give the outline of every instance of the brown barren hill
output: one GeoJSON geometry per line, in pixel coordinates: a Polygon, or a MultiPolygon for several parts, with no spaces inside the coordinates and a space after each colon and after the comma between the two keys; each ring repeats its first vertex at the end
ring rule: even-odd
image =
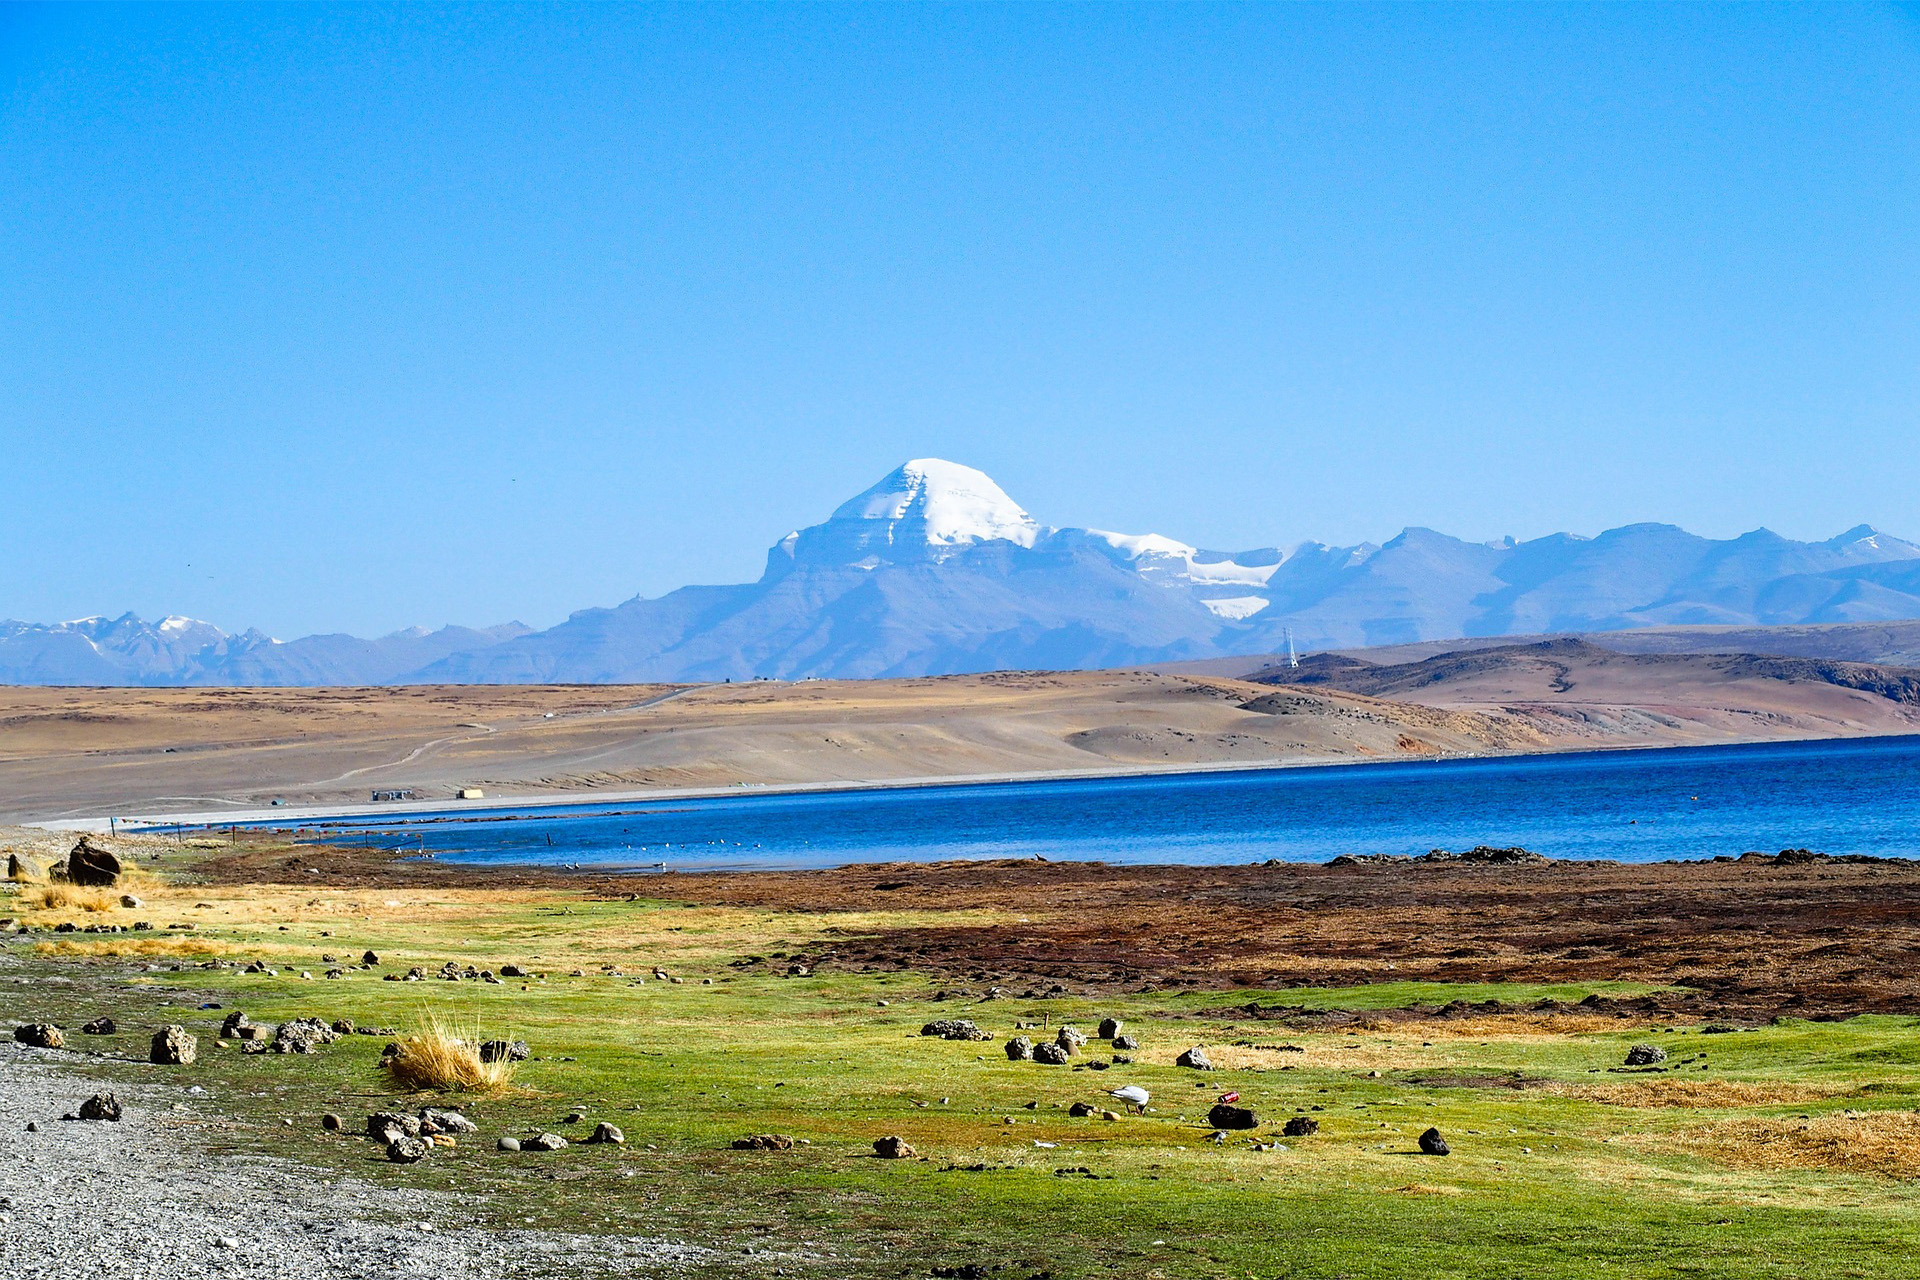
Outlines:
{"type": "Polygon", "coordinates": [[[1325,654],[1263,675],[1262,681],[1163,671],[1005,672],[910,679],[631,686],[429,686],[303,689],[0,688],[0,820],[212,812],[285,803],[365,803],[373,790],[407,789],[430,801],[476,786],[490,798],[580,793],[601,796],[666,789],[881,784],[955,778],[1230,767],[1914,732],[1920,725],[1920,672],[1862,664],[1735,655],[1624,655],[1576,642],[1473,650],[1390,667],[1325,654]]]}

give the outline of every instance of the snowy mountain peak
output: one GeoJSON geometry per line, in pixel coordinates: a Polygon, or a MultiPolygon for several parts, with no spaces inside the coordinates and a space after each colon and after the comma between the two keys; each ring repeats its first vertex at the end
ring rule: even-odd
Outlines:
{"type": "Polygon", "coordinates": [[[883,522],[892,527],[888,542],[915,541],[941,547],[981,541],[1004,540],[1031,547],[1041,531],[1037,522],[982,471],[944,460],[928,458],[909,461],[832,513],[832,522],[883,522]]]}

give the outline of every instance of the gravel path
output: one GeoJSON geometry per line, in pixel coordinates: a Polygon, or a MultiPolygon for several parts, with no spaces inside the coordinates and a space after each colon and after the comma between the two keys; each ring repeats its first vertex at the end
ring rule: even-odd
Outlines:
{"type": "Polygon", "coordinates": [[[497,1231],[476,1225],[478,1202],[440,1193],[388,1189],[267,1157],[209,1156],[197,1148],[196,1133],[205,1125],[180,1087],[109,1083],[63,1071],[58,1053],[0,1044],[0,1268],[9,1277],[280,1277],[307,1280],[412,1277],[676,1276],[716,1259],[712,1252],[661,1240],[537,1231],[497,1231]],[[128,1111],[122,1122],[63,1122],[59,1118],[97,1091],[112,1088],[128,1111]]]}

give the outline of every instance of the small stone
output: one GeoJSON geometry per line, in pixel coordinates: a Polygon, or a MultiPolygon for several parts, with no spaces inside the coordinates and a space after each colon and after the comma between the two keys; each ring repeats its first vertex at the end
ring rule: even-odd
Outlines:
{"type": "Polygon", "coordinates": [[[1320,1127],[1318,1120],[1305,1116],[1294,1116],[1287,1120],[1281,1130],[1284,1136],[1297,1138],[1317,1134],[1320,1127]]]}
{"type": "Polygon", "coordinates": [[[559,1135],[550,1133],[540,1133],[522,1143],[522,1150],[534,1152],[551,1152],[563,1149],[568,1145],[567,1139],[559,1135]]]}
{"type": "Polygon", "coordinates": [[[1196,1046],[1181,1053],[1175,1060],[1175,1065],[1197,1070],[1210,1070],[1214,1069],[1207,1054],[1203,1048],[1196,1046]]]}
{"type": "Polygon", "coordinates": [[[122,908],[133,910],[141,909],[145,905],[142,899],[132,894],[121,895],[120,904],[122,908]]]}
{"type": "Polygon", "coordinates": [[[479,1131],[478,1125],[458,1111],[436,1108],[423,1108],[418,1115],[422,1133],[427,1135],[446,1134],[473,1134],[479,1131]]]}
{"type": "Polygon", "coordinates": [[[215,1241],[216,1246],[223,1249],[238,1249],[240,1242],[236,1237],[228,1236],[217,1237],[215,1241]]]}
{"type": "Polygon", "coordinates": [[[85,1121],[120,1121],[123,1116],[123,1109],[113,1092],[102,1092],[94,1095],[81,1104],[78,1110],[78,1118],[85,1121]]]}
{"type": "Polygon", "coordinates": [[[734,1140],[730,1145],[735,1150],[770,1151],[788,1150],[794,1146],[794,1140],[788,1136],[776,1134],[758,1134],[734,1140]]]}
{"type": "Polygon", "coordinates": [[[522,1146],[518,1139],[508,1136],[497,1138],[496,1149],[503,1152],[519,1152],[522,1146]]]}
{"type": "Polygon", "coordinates": [[[321,1127],[327,1132],[337,1132],[341,1130],[343,1122],[339,1114],[328,1112],[321,1117],[321,1127]]]}
{"type": "Polygon", "coordinates": [[[150,1043],[150,1062],[161,1065],[191,1065],[195,1060],[197,1053],[197,1038],[179,1024],[170,1024],[155,1033],[150,1043]]]}
{"type": "Polygon", "coordinates": [[[381,963],[381,959],[375,952],[369,949],[362,954],[361,963],[366,966],[373,967],[378,967],[381,963]]]}
{"type": "Polygon", "coordinates": [[[113,1035],[118,1028],[113,1018],[104,1016],[92,1020],[84,1024],[81,1029],[83,1033],[93,1035],[113,1035]]]}
{"type": "Polygon", "coordinates": [[[479,1055],[483,1063],[491,1063],[499,1061],[517,1062],[526,1060],[530,1055],[530,1047],[525,1040],[491,1040],[482,1043],[479,1050],[479,1055]]]}
{"type": "Polygon", "coordinates": [[[568,1113],[564,1119],[563,1123],[575,1124],[584,1122],[587,1118],[586,1113],[576,1109],[568,1113]]]}
{"type": "Polygon", "coordinates": [[[914,1148],[902,1138],[894,1135],[890,1135],[874,1141],[873,1146],[877,1155],[884,1159],[896,1159],[913,1158],[918,1154],[914,1148]]]}
{"type": "Polygon", "coordinates": [[[1421,1151],[1427,1155],[1446,1156],[1450,1154],[1450,1147],[1437,1128],[1430,1127],[1419,1136],[1418,1143],[1421,1151]]]}
{"type": "Polygon", "coordinates": [[[603,1121],[598,1124],[593,1132],[585,1141],[592,1144],[605,1144],[624,1145],[626,1140],[623,1131],[618,1127],[608,1122],[603,1121]]]}
{"type": "Polygon", "coordinates": [[[1117,1050],[1126,1051],[1138,1050],[1139,1046],[1137,1038],[1126,1033],[1113,1037],[1113,1048],[1117,1050]]]}

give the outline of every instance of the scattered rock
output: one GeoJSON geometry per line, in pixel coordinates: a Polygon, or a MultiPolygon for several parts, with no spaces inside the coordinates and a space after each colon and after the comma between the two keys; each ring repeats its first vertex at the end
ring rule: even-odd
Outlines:
{"type": "Polygon", "coordinates": [[[1242,1130],[1256,1128],[1260,1125],[1256,1115],[1252,1110],[1224,1103],[1213,1105],[1208,1114],[1208,1122],[1217,1129],[1232,1130],[1242,1130]]]}
{"type": "Polygon", "coordinates": [[[351,1035],[356,1033],[355,1023],[349,1019],[339,1019],[331,1023],[331,1030],[337,1035],[351,1035]]]}
{"type": "Polygon", "coordinates": [[[1034,1044],[1030,1038],[1023,1035],[1012,1037],[1005,1043],[1004,1047],[1007,1058],[1014,1061],[1032,1061],[1034,1050],[1034,1044]]]}
{"type": "Polygon", "coordinates": [[[1075,1054],[1087,1043],[1087,1037],[1076,1028],[1069,1026],[1062,1026],[1057,1033],[1055,1042],[1070,1055],[1075,1054]]]}
{"type": "Polygon", "coordinates": [[[919,1033],[923,1036],[937,1036],[946,1040],[959,1041],[987,1041],[993,1038],[991,1034],[982,1030],[969,1019],[939,1019],[924,1025],[919,1033]]]}
{"type": "Polygon", "coordinates": [[[1066,1065],[1069,1060],[1069,1052],[1056,1043],[1044,1043],[1032,1047],[1032,1060],[1037,1063],[1049,1065],[1066,1065]]]}
{"type": "Polygon", "coordinates": [[[142,909],[145,904],[137,895],[125,894],[119,900],[122,908],[133,910],[142,909]]]}
{"type": "Polygon", "coordinates": [[[1121,1020],[1109,1017],[1102,1020],[1098,1025],[1097,1034],[1098,1038],[1105,1040],[1111,1040],[1120,1034],[1124,1024],[1121,1020]]]}
{"type": "Polygon", "coordinates": [[[361,961],[362,964],[369,967],[378,967],[381,963],[380,957],[373,951],[369,949],[362,954],[361,961]]]}
{"type": "Polygon", "coordinates": [[[520,978],[529,976],[527,972],[516,964],[508,963],[501,966],[499,972],[500,976],[506,978],[520,978]]]}
{"type": "Polygon", "coordinates": [[[179,1024],[169,1024],[155,1033],[150,1044],[150,1062],[161,1065],[192,1065],[197,1055],[197,1038],[179,1024]]]}
{"type": "Polygon", "coordinates": [[[418,1115],[421,1133],[425,1135],[452,1134],[471,1134],[479,1132],[479,1126],[458,1111],[428,1107],[421,1109],[418,1115]]]}
{"type": "Polygon", "coordinates": [[[101,1092],[92,1096],[82,1103],[77,1112],[79,1119],[85,1121],[120,1121],[123,1117],[123,1108],[113,1092],[101,1092]]]}
{"type": "Polygon", "coordinates": [[[564,1118],[563,1123],[574,1124],[584,1122],[587,1118],[586,1112],[577,1109],[569,1112],[564,1118]]]}
{"type": "Polygon", "coordinates": [[[83,1024],[81,1031],[86,1034],[93,1035],[112,1035],[117,1031],[117,1025],[112,1017],[102,1016],[83,1024]]]}
{"type": "Polygon", "coordinates": [[[406,1113],[392,1112],[376,1112],[368,1115],[366,1123],[366,1131],[369,1137],[384,1144],[389,1144],[397,1137],[419,1138],[423,1129],[419,1119],[406,1113]]]}
{"type": "Polygon", "coordinates": [[[517,1152],[521,1150],[521,1144],[518,1139],[508,1136],[501,1136],[496,1143],[496,1149],[503,1152],[517,1152]]]}
{"type": "Polygon", "coordinates": [[[1668,1053],[1661,1047],[1648,1044],[1637,1044],[1631,1047],[1625,1059],[1625,1066],[1647,1066],[1667,1061],[1668,1053]]]}
{"type": "Polygon", "coordinates": [[[1069,1115],[1078,1118],[1090,1116],[1096,1112],[1096,1108],[1085,1102],[1075,1102],[1069,1108],[1069,1115]]]}
{"type": "Polygon", "coordinates": [[[1450,1154],[1450,1147],[1437,1128],[1430,1127],[1419,1136],[1418,1143],[1421,1151],[1427,1155],[1445,1156],[1450,1154]]]}
{"type": "Polygon", "coordinates": [[[1315,1119],[1305,1116],[1294,1116],[1287,1120],[1282,1129],[1283,1136],[1298,1138],[1317,1134],[1320,1128],[1319,1122],[1315,1119]]]}
{"type": "Polygon", "coordinates": [[[8,879],[17,882],[43,882],[51,879],[49,866],[45,861],[13,852],[8,859],[8,879]]]}
{"type": "Polygon", "coordinates": [[[227,1039],[237,1038],[241,1029],[251,1025],[249,1018],[243,1011],[235,1010],[228,1014],[221,1024],[220,1038],[227,1039]]]}
{"type": "Polygon", "coordinates": [[[917,1151],[903,1138],[893,1135],[874,1140],[873,1146],[876,1154],[882,1159],[903,1159],[917,1156],[917,1151]]]}
{"type": "Polygon", "coordinates": [[[1139,1049],[1139,1044],[1137,1038],[1131,1035],[1121,1034],[1113,1037],[1113,1048],[1117,1050],[1130,1051],[1139,1049]]]}
{"type": "Polygon", "coordinates": [[[1214,1069],[1207,1054],[1203,1048],[1196,1046],[1181,1053],[1175,1060],[1175,1065],[1198,1070],[1210,1070],[1214,1069]]]}
{"type": "Polygon", "coordinates": [[[499,1061],[517,1062],[526,1060],[530,1055],[530,1047],[525,1040],[491,1040],[481,1043],[478,1054],[484,1064],[499,1061]]]}
{"type": "Polygon", "coordinates": [[[395,1136],[387,1143],[386,1156],[391,1163],[408,1164],[418,1162],[428,1154],[431,1144],[420,1137],[401,1134],[395,1136]]]}
{"type": "Polygon", "coordinates": [[[337,1132],[341,1130],[343,1123],[342,1119],[338,1114],[329,1112],[322,1115],[321,1120],[321,1127],[327,1132],[337,1132]]]}
{"type": "Polygon", "coordinates": [[[560,1135],[549,1133],[540,1133],[522,1143],[522,1150],[534,1152],[554,1152],[565,1148],[568,1144],[567,1140],[560,1135]]]}
{"type": "Polygon", "coordinates": [[[48,1023],[28,1023],[15,1028],[13,1035],[17,1042],[34,1047],[56,1049],[64,1046],[64,1035],[58,1027],[48,1023]]]}
{"type": "Polygon", "coordinates": [[[275,1033],[271,1045],[271,1050],[276,1053],[311,1053],[321,1046],[332,1043],[337,1037],[337,1033],[329,1026],[318,1018],[306,1017],[280,1024],[275,1033]]]}
{"type": "Polygon", "coordinates": [[[794,1141],[791,1137],[775,1134],[758,1134],[734,1140],[731,1144],[732,1149],[741,1150],[774,1151],[791,1149],[794,1145],[794,1141]]]}
{"type": "Polygon", "coordinates": [[[598,1124],[593,1132],[585,1141],[591,1144],[607,1144],[624,1145],[626,1140],[623,1132],[619,1127],[604,1121],[598,1124]]]}

